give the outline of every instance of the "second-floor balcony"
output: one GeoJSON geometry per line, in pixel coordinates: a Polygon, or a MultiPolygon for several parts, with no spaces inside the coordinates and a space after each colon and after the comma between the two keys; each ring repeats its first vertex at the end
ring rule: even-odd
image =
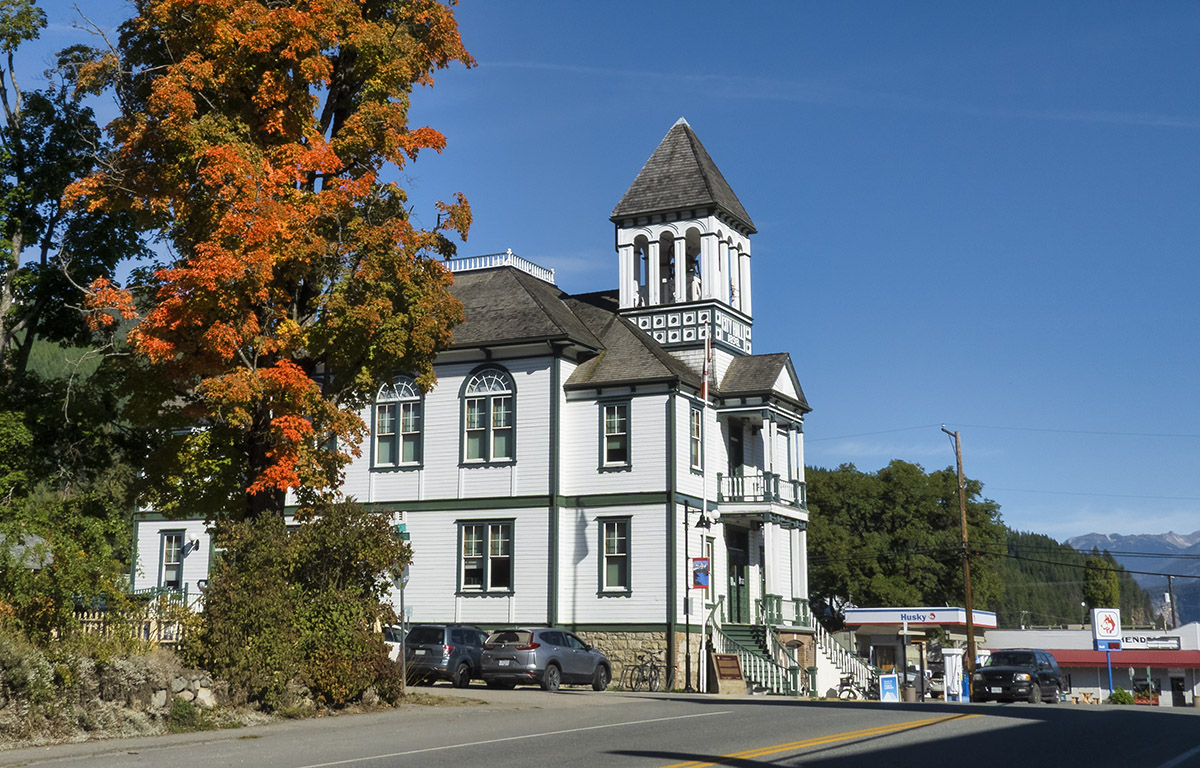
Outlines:
{"type": "Polygon", "coordinates": [[[718,503],[754,503],[784,505],[807,510],[805,483],[798,480],[786,480],[776,473],[766,472],[745,472],[741,474],[726,475],[717,473],[718,503]]]}

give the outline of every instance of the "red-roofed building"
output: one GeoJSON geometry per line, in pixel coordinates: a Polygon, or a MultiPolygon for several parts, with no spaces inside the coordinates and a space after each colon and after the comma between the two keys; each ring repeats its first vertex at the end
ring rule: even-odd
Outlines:
{"type": "MultiPolygon", "coordinates": [[[[1134,692],[1139,703],[1161,706],[1200,706],[1200,623],[1193,623],[1170,630],[1122,631],[1123,650],[1111,652],[1112,685],[1134,692]]],[[[1069,678],[1071,687],[1070,700],[1083,701],[1085,692],[1090,700],[1107,700],[1109,692],[1108,652],[1093,650],[1091,629],[1057,630],[994,630],[987,633],[984,648],[991,650],[1010,648],[1038,648],[1050,651],[1069,678]]]]}

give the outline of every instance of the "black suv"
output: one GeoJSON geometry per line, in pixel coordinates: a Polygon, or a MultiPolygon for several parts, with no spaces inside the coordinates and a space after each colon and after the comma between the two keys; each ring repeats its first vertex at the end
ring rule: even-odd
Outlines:
{"type": "Polygon", "coordinates": [[[973,701],[1012,701],[1023,700],[1032,703],[1041,702],[1058,703],[1060,691],[1065,690],[1064,676],[1053,656],[1045,650],[1021,649],[994,650],[984,664],[977,668],[973,676],[971,697],[973,701]]]}
{"type": "Polygon", "coordinates": [[[480,676],[482,644],[489,634],[478,627],[458,624],[418,624],[411,626],[405,639],[407,675],[413,681],[450,680],[457,688],[467,687],[472,678],[480,676]]]}

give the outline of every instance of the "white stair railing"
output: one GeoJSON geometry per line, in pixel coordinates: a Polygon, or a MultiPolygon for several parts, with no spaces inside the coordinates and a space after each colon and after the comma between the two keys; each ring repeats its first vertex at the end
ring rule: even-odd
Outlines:
{"type": "Polygon", "coordinates": [[[815,634],[818,649],[839,671],[841,675],[848,675],[863,690],[870,690],[875,674],[871,667],[855,654],[838,643],[833,636],[822,627],[819,622],[815,622],[816,629],[815,634]]]}

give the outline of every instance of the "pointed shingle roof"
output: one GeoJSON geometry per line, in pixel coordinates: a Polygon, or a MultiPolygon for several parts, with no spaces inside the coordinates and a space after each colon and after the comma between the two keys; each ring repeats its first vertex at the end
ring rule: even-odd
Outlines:
{"type": "Polygon", "coordinates": [[[756,232],[753,222],[733,191],[687,122],[681,117],[662,140],[613,211],[611,218],[614,222],[626,217],[717,206],[752,233],[756,232]]]}
{"type": "Polygon", "coordinates": [[[604,349],[598,355],[580,363],[564,384],[564,389],[578,389],[617,385],[680,381],[698,390],[700,378],[697,373],[665,350],[646,333],[618,314],[617,293],[610,291],[572,296],[567,301],[574,313],[601,341],[604,349]]]}
{"type": "Polygon", "coordinates": [[[805,414],[811,411],[794,370],[789,353],[774,353],[736,357],[731,361],[719,386],[719,394],[723,397],[743,395],[769,395],[782,396],[795,402],[805,414]],[[788,374],[795,391],[794,396],[780,391],[775,387],[782,373],[788,374]]]}
{"type": "Polygon", "coordinates": [[[475,347],[495,344],[547,340],[568,340],[599,350],[602,344],[565,303],[567,295],[555,286],[542,281],[512,267],[457,273],[450,293],[463,303],[465,321],[454,329],[454,347],[475,347]]]}

